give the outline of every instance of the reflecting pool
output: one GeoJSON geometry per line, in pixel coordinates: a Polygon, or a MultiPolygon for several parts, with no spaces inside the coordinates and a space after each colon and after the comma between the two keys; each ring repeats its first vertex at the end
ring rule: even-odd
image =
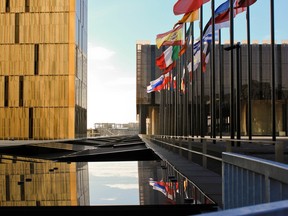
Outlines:
{"type": "Polygon", "coordinates": [[[191,182],[169,164],[163,161],[150,150],[146,148],[145,143],[136,136],[128,137],[106,137],[93,140],[53,142],[46,141],[34,143],[30,141],[8,141],[0,144],[0,207],[8,206],[12,207],[19,206],[115,206],[127,205],[138,206],[161,205],[194,204],[215,204],[191,182]]]}

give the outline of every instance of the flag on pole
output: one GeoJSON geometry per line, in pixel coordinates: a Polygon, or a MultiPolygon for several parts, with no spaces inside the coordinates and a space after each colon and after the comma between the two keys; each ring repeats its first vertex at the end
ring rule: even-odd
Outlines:
{"type": "Polygon", "coordinates": [[[172,71],[172,69],[176,67],[176,61],[173,62],[173,63],[168,66],[168,67],[163,70],[162,75],[163,75],[171,71],[172,71]]]}
{"type": "Polygon", "coordinates": [[[183,41],[183,24],[180,24],[180,25],[167,32],[160,34],[159,33],[156,37],[156,43],[158,50],[161,46],[168,45],[182,45],[183,41]]]}
{"type": "Polygon", "coordinates": [[[187,13],[192,12],[197,10],[204,4],[210,1],[211,0],[179,0],[174,4],[173,9],[173,11],[175,15],[178,15],[187,13]]]}
{"type": "Polygon", "coordinates": [[[208,64],[210,57],[211,47],[211,43],[205,43],[205,44],[202,54],[202,71],[205,72],[206,72],[206,65],[208,64]]]}
{"type": "Polygon", "coordinates": [[[172,86],[174,90],[176,89],[177,85],[176,74],[173,78],[173,81],[172,86]]]}
{"type": "MultiPolygon", "coordinates": [[[[197,43],[196,49],[194,46],[194,58],[193,69],[194,71],[197,70],[198,66],[200,65],[201,59],[202,57],[202,66],[203,72],[206,72],[206,65],[209,61],[210,56],[211,46],[210,47],[211,42],[206,42],[204,43],[204,47],[201,55],[200,47],[199,49],[197,43]]],[[[192,72],[192,65],[189,65],[189,66],[188,70],[190,71],[191,70],[192,72]]]]}
{"type": "Polygon", "coordinates": [[[193,22],[199,19],[199,9],[198,9],[195,11],[189,12],[184,14],[182,18],[183,19],[181,19],[174,25],[174,29],[177,25],[189,22],[193,22]]]}
{"type": "MultiPolygon", "coordinates": [[[[217,8],[214,12],[215,16],[215,32],[223,28],[230,27],[230,0],[227,0],[219,6],[217,8]]],[[[208,34],[212,33],[212,19],[211,17],[205,26],[203,32],[204,37],[208,34]]],[[[235,1],[234,2],[234,17],[238,14],[242,12],[246,11],[246,7],[240,7],[240,6],[236,8],[237,2],[242,0],[237,0],[235,1]]]]}
{"type": "Polygon", "coordinates": [[[194,55],[193,70],[196,71],[200,63],[201,59],[201,55],[199,54],[201,54],[200,49],[196,51],[194,55]]]}
{"type": "Polygon", "coordinates": [[[178,57],[182,56],[185,52],[186,52],[187,48],[188,39],[186,39],[183,45],[182,45],[180,50],[178,54],[178,57]]]}
{"type": "Polygon", "coordinates": [[[150,85],[148,86],[147,87],[147,93],[151,93],[151,92],[155,91],[156,88],[162,84],[164,79],[164,75],[162,75],[156,79],[152,81],[150,81],[150,85]]]}
{"type": "Polygon", "coordinates": [[[155,80],[151,81],[149,86],[147,86],[147,93],[150,93],[156,91],[160,91],[169,83],[170,79],[170,74],[168,73],[164,75],[162,75],[158,78],[155,80]]]}
{"type": "Polygon", "coordinates": [[[257,0],[236,0],[236,3],[235,8],[247,7],[255,3],[257,0]]]}
{"type": "Polygon", "coordinates": [[[192,62],[190,61],[187,66],[187,68],[189,76],[189,81],[191,84],[193,77],[192,64],[192,62]]]}
{"type": "Polygon", "coordinates": [[[172,55],[173,51],[173,46],[169,46],[157,59],[156,57],[156,64],[160,69],[164,69],[168,67],[169,65],[173,63],[172,55]]]}
{"type": "Polygon", "coordinates": [[[160,69],[164,69],[164,72],[168,72],[173,69],[176,65],[175,66],[175,61],[179,58],[180,54],[180,46],[169,46],[160,56],[156,58],[156,64],[160,69]]]}
{"type": "Polygon", "coordinates": [[[183,94],[185,94],[185,68],[183,68],[183,72],[181,80],[181,84],[180,89],[183,94]]]}

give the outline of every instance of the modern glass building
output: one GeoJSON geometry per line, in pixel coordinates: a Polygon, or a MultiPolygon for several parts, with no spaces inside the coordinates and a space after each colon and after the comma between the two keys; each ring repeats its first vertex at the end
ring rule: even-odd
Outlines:
{"type": "Polygon", "coordinates": [[[232,135],[236,137],[243,136],[272,136],[274,131],[277,136],[288,136],[288,108],[287,104],[288,94],[287,76],[288,68],[288,45],[286,40],[276,44],[273,49],[274,55],[274,69],[272,62],[272,46],[268,40],[262,43],[254,42],[249,45],[245,42],[237,44],[233,51],[233,72],[231,68],[231,50],[227,50],[230,44],[215,44],[215,74],[212,73],[212,59],[211,55],[205,73],[200,67],[192,73],[183,75],[183,67],[191,57],[192,49],[190,45],[184,57],[177,61],[177,66],[171,71],[171,79],[177,83],[176,88],[164,89],[159,92],[146,93],[146,88],[150,83],[161,75],[162,71],[155,65],[155,59],[163,53],[165,47],[158,48],[154,45],[138,42],[137,47],[137,114],[139,119],[140,133],[184,136],[228,136],[232,135]],[[184,76],[185,92],[180,91],[180,85],[184,76]],[[248,47],[250,47],[250,54],[248,59],[248,47]],[[273,119],[275,119],[275,127],[273,127],[273,119]],[[273,71],[275,76],[273,81],[273,71]]]}
{"type": "Polygon", "coordinates": [[[87,105],[87,0],[0,0],[0,7],[0,88],[0,139],[31,140],[72,139],[86,136],[87,105]]]}

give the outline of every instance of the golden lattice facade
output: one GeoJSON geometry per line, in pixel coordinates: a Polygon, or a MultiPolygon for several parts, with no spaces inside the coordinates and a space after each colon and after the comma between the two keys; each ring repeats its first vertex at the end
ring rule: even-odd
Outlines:
{"type": "Polygon", "coordinates": [[[34,140],[59,139],[70,139],[82,137],[86,137],[87,119],[87,0],[0,0],[0,120],[0,139],[12,139],[21,140],[30,139],[34,140]]]}

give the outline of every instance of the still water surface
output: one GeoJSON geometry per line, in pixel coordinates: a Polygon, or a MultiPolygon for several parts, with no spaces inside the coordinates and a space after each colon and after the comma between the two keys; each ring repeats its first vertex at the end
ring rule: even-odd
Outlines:
{"type": "Polygon", "coordinates": [[[92,205],[139,205],[139,190],[138,167],[138,162],[127,162],[89,162],[88,167],[89,167],[90,203],[92,205]]]}
{"type": "Polygon", "coordinates": [[[91,205],[154,205],[172,204],[170,205],[189,203],[199,204],[203,203],[208,204],[213,204],[205,195],[200,192],[194,184],[177,172],[170,166],[162,161],[134,161],[132,162],[97,162],[89,163],[90,202],[91,205]]]}
{"type": "Polygon", "coordinates": [[[209,200],[190,182],[162,161],[158,161],[100,162],[54,162],[38,159],[1,155],[0,172],[0,188],[1,192],[0,201],[0,206],[57,206],[118,205],[142,205],[165,204],[180,204],[190,202],[197,203],[209,203],[209,200]]]}

